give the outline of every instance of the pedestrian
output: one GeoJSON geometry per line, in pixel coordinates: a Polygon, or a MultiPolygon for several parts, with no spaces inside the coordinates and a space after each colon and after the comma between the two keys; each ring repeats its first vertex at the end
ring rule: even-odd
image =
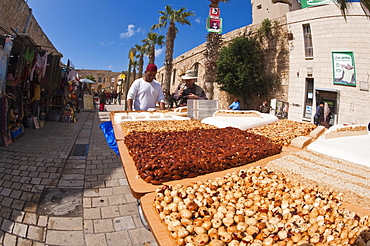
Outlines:
{"type": "Polygon", "coordinates": [[[99,111],[104,111],[105,105],[107,100],[107,96],[104,90],[104,88],[99,95],[99,111]]]}
{"type": "Polygon", "coordinates": [[[270,112],[270,108],[271,108],[269,105],[267,101],[264,101],[259,107],[259,111],[262,113],[268,113],[270,112]]]}
{"type": "Polygon", "coordinates": [[[157,66],[154,64],[148,64],[145,73],[143,77],[138,79],[133,82],[128,92],[127,97],[127,105],[128,111],[139,110],[146,111],[151,110],[155,110],[157,101],[158,102],[161,110],[165,110],[164,95],[161,86],[159,82],[154,79],[157,73],[157,66]]]}
{"type": "Polygon", "coordinates": [[[106,93],[107,103],[110,104],[111,104],[112,99],[112,95],[109,91],[106,93]]]}
{"type": "Polygon", "coordinates": [[[115,91],[113,91],[112,95],[113,103],[116,104],[117,102],[117,92],[115,91]]]}
{"type": "Polygon", "coordinates": [[[331,116],[331,111],[328,105],[329,104],[325,102],[324,105],[323,111],[324,119],[322,123],[321,121],[321,125],[325,126],[327,128],[331,127],[330,126],[329,124],[331,116]]]}
{"type": "Polygon", "coordinates": [[[31,100],[32,114],[34,116],[38,116],[39,114],[39,108],[41,97],[41,90],[40,85],[38,81],[35,81],[34,91],[33,92],[33,96],[31,100]]]}
{"type": "Polygon", "coordinates": [[[240,102],[238,98],[235,98],[233,103],[227,108],[230,110],[240,110],[240,102]]]}
{"type": "Polygon", "coordinates": [[[186,106],[187,104],[187,100],[189,99],[193,99],[206,100],[208,99],[203,89],[199,85],[195,84],[195,82],[197,78],[195,71],[191,70],[187,70],[189,71],[186,71],[185,75],[181,77],[183,81],[183,83],[179,85],[173,94],[173,96],[175,100],[180,100],[181,98],[180,106],[186,106]]]}
{"type": "Polygon", "coordinates": [[[324,121],[324,102],[320,102],[318,106],[316,108],[316,112],[314,116],[314,124],[318,126],[320,125],[320,123],[324,121]]]}

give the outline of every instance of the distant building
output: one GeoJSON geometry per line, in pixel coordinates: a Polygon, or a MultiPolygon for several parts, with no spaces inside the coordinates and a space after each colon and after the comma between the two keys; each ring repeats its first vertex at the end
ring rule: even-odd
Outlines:
{"type": "Polygon", "coordinates": [[[104,89],[107,91],[111,91],[116,90],[117,85],[119,77],[121,73],[119,72],[113,72],[109,70],[97,70],[79,69],[75,69],[76,73],[77,72],[80,79],[85,78],[88,76],[92,76],[95,80],[96,83],[91,86],[93,92],[98,92],[104,89]]]}

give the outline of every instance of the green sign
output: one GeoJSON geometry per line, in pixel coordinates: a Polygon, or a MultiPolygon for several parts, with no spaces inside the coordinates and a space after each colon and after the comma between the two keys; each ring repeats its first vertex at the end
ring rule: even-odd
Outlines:
{"type": "Polygon", "coordinates": [[[333,83],[339,85],[345,85],[356,86],[356,82],[354,56],[353,52],[332,52],[332,56],[333,76],[333,83]]]}
{"type": "Polygon", "coordinates": [[[330,4],[334,4],[335,3],[334,0],[301,0],[301,4],[302,8],[312,7],[320,5],[330,4]]]}

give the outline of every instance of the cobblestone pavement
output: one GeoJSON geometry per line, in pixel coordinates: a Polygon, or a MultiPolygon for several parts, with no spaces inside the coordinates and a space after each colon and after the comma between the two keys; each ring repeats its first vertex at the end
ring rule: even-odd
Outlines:
{"type": "Polygon", "coordinates": [[[118,155],[109,147],[99,126],[103,122],[109,120],[109,111],[123,110],[123,105],[107,105],[107,112],[98,112],[97,110],[83,111],[77,114],[77,123],[65,123],[50,121],[46,121],[44,127],[37,129],[25,128],[25,133],[15,139],[12,146],[7,148],[0,147],[0,244],[8,246],[19,245],[25,246],[58,245],[95,245],[99,246],[142,245],[153,246],[157,245],[151,232],[145,228],[140,218],[136,199],[132,196],[118,155]]]}

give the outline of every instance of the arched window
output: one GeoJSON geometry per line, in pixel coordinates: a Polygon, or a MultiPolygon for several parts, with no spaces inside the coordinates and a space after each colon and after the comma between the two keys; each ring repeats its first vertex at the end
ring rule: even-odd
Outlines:
{"type": "Polygon", "coordinates": [[[195,63],[193,67],[194,67],[194,71],[195,71],[197,77],[198,77],[199,67],[199,63],[195,63]]]}

